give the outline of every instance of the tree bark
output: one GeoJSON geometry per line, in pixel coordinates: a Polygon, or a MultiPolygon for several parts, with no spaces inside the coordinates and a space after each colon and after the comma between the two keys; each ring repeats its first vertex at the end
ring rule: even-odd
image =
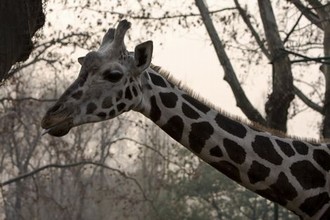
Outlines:
{"type": "MultiPolygon", "coordinates": [[[[323,112],[324,114],[322,133],[323,138],[328,139],[330,138],[330,65],[327,64],[323,64],[321,69],[324,75],[325,79],[325,92],[323,112]]],[[[324,32],[323,46],[324,48],[324,56],[330,56],[330,6],[329,4],[319,9],[320,11],[322,8],[322,12],[316,11],[321,14],[319,14],[324,32]]]]}
{"type": "Polygon", "coordinates": [[[287,133],[287,121],[288,109],[292,100],[294,99],[294,95],[293,78],[291,70],[291,64],[289,59],[288,54],[284,53],[284,46],[282,41],[280,37],[276,21],[271,4],[270,0],[258,0],[260,14],[264,29],[273,67],[272,86],[272,91],[266,104],[265,107],[267,118],[266,117],[268,127],[287,133]]]}

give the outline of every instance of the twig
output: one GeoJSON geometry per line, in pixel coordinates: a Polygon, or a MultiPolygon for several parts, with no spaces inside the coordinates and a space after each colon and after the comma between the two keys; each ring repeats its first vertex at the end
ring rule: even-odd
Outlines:
{"type": "Polygon", "coordinates": [[[2,98],[1,97],[0,102],[7,101],[12,101],[16,102],[25,101],[30,101],[45,102],[54,102],[58,100],[56,99],[41,99],[33,97],[26,97],[18,98],[4,97],[6,98],[2,98]]]}
{"type": "Polygon", "coordinates": [[[323,30],[324,29],[321,24],[321,22],[319,16],[311,11],[312,9],[309,8],[303,5],[303,3],[299,0],[292,0],[288,1],[295,5],[298,10],[312,23],[314,24],[319,28],[323,30]]]}
{"type": "MultiPolygon", "coordinates": [[[[196,13],[182,14],[178,14],[172,15],[166,14],[162,16],[154,17],[150,15],[135,15],[131,13],[123,13],[115,11],[110,11],[91,9],[93,8],[87,8],[87,10],[88,10],[100,13],[108,13],[113,15],[117,15],[121,17],[127,17],[132,19],[151,20],[159,20],[174,19],[184,17],[182,18],[193,17],[200,17],[201,15],[202,14],[196,13]]],[[[226,8],[210,11],[209,12],[210,15],[218,13],[229,10],[236,10],[236,7],[229,7],[227,8],[226,8]]]]}
{"type": "Polygon", "coordinates": [[[312,61],[324,64],[326,64],[330,65],[330,62],[324,61],[322,60],[330,60],[330,57],[322,57],[312,58],[295,52],[284,49],[280,49],[289,54],[291,54],[295,56],[303,58],[303,59],[292,60],[291,63],[304,62],[312,61]]]}
{"type": "Polygon", "coordinates": [[[301,13],[297,20],[289,32],[286,36],[284,40],[283,39],[283,44],[285,44],[288,40],[291,35],[292,34],[299,23],[303,15],[303,13],[301,13]]]}
{"type": "Polygon", "coordinates": [[[258,33],[253,26],[249,18],[249,17],[246,12],[240,5],[238,1],[239,0],[234,0],[234,2],[238,10],[238,11],[242,18],[245,23],[250,31],[252,35],[255,39],[257,43],[266,57],[270,60],[271,58],[271,56],[269,52],[265,46],[265,42],[261,39],[258,33]]]}
{"type": "Polygon", "coordinates": [[[324,108],[320,106],[315,103],[311,100],[300,90],[295,86],[294,87],[294,91],[295,93],[301,100],[303,102],[309,107],[314,110],[320,113],[320,114],[324,114],[323,109],[324,108]]]}

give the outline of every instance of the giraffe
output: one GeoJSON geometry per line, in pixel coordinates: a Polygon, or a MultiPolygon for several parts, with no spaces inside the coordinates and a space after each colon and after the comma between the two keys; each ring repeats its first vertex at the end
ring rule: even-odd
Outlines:
{"type": "Polygon", "coordinates": [[[262,196],[281,205],[290,210],[303,219],[330,219],[330,174],[330,144],[322,143],[313,143],[283,136],[278,136],[230,117],[225,113],[217,110],[190,94],[187,90],[183,89],[160,68],[151,64],[153,45],[152,41],[147,41],[136,46],[134,52],[127,52],[124,42],[125,33],[131,27],[131,23],[126,20],[122,20],[115,29],[111,28],[105,35],[98,50],[90,52],[84,57],[77,59],[82,67],[77,78],[60,97],[56,103],[48,110],[42,120],[41,125],[49,135],[61,137],[67,134],[71,128],[82,124],[102,121],[113,118],[125,112],[132,110],[141,113],[150,119],[175,140],[181,144],[207,163],[236,182],[262,196]]]}

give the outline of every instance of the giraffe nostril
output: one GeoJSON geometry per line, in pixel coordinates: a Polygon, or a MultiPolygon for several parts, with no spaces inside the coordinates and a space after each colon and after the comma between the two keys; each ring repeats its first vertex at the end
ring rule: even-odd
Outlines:
{"type": "Polygon", "coordinates": [[[53,114],[58,112],[62,110],[64,107],[64,105],[62,104],[57,104],[55,105],[51,108],[50,108],[48,112],[53,114]]]}

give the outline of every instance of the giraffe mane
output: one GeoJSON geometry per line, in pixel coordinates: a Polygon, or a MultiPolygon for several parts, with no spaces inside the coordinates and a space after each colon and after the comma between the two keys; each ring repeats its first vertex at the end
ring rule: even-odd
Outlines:
{"type": "Polygon", "coordinates": [[[255,130],[268,133],[272,135],[273,135],[284,138],[290,138],[296,140],[303,141],[307,142],[311,144],[319,144],[323,141],[326,141],[322,139],[318,140],[313,138],[305,138],[293,135],[288,135],[281,131],[274,129],[269,128],[256,122],[250,121],[248,120],[235,115],[233,115],[222,109],[218,106],[215,105],[205,98],[200,96],[197,92],[193,91],[189,86],[185,84],[180,80],[176,78],[168,71],[159,66],[152,64],[151,63],[150,68],[158,73],[166,79],[171,83],[177,86],[177,87],[185,92],[205,105],[217,111],[221,114],[233,120],[246,125],[250,127],[255,130]]]}

